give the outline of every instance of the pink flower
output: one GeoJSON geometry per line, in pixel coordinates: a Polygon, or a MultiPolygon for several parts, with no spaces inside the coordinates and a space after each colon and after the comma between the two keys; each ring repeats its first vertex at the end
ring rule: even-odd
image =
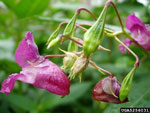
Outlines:
{"type": "MultiPolygon", "coordinates": [[[[131,36],[133,37],[136,42],[137,40],[137,43],[141,45],[144,49],[149,50],[150,50],[150,25],[144,25],[144,23],[133,14],[132,14],[128,16],[126,20],[126,25],[127,29],[131,32],[131,36]]],[[[127,41],[127,39],[123,42],[128,46],[131,44],[133,44],[136,45],[128,39],[127,41]]],[[[120,50],[123,54],[125,50],[125,49],[121,44],[120,46],[120,50]]]]}
{"type": "Polygon", "coordinates": [[[102,101],[111,103],[120,104],[126,102],[128,102],[128,98],[126,98],[124,102],[121,102],[119,99],[119,93],[121,85],[114,76],[112,79],[111,77],[107,77],[97,83],[94,88],[93,91],[93,99],[98,101],[102,101]]]}
{"type": "Polygon", "coordinates": [[[34,41],[33,36],[31,32],[27,32],[26,36],[21,42],[19,46],[16,51],[15,56],[16,62],[22,67],[22,71],[18,74],[11,74],[2,84],[2,86],[0,92],[4,93],[7,95],[11,92],[13,88],[15,83],[18,80],[27,83],[31,84],[37,88],[49,90],[48,91],[55,94],[64,96],[68,94],[69,94],[70,82],[66,75],[57,65],[53,63],[49,60],[44,57],[39,55],[38,49],[34,41]]]}

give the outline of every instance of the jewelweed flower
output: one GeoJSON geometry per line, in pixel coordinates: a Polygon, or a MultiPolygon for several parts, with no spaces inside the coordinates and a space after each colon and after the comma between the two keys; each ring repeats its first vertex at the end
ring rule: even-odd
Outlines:
{"type": "Polygon", "coordinates": [[[111,103],[120,104],[128,101],[128,98],[126,98],[122,103],[119,98],[119,93],[121,86],[121,84],[117,81],[116,77],[108,77],[104,78],[103,80],[101,80],[97,83],[93,89],[93,99],[98,101],[102,101],[111,103]]]}
{"type": "Polygon", "coordinates": [[[4,93],[7,95],[11,92],[14,87],[14,85],[17,80],[27,83],[31,84],[37,88],[49,90],[48,91],[55,94],[64,96],[68,94],[69,94],[70,82],[66,75],[57,65],[53,63],[49,60],[44,57],[45,56],[40,56],[39,52],[38,51],[37,45],[35,44],[33,36],[31,32],[28,32],[25,37],[21,42],[15,53],[15,57],[16,61],[21,68],[22,66],[22,71],[18,74],[11,74],[2,84],[2,86],[0,92],[4,93]]]}
{"type": "MultiPolygon", "coordinates": [[[[133,14],[132,14],[128,16],[126,20],[126,25],[127,29],[131,32],[131,35],[136,42],[137,40],[137,43],[141,45],[145,50],[150,50],[150,25],[144,25],[144,23],[138,18],[133,14]]],[[[131,40],[127,39],[123,42],[128,46],[131,44],[135,45],[131,40]]],[[[120,46],[120,50],[124,55],[125,51],[125,49],[121,44],[120,46]]]]}

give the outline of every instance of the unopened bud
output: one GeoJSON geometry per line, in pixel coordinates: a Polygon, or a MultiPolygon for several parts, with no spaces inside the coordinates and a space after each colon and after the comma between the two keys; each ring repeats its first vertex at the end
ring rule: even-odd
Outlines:
{"type": "Polygon", "coordinates": [[[48,49],[53,46],[59,43],[60,42],[60,38],[58,37],[52,40],[51,41],[48,45],[47,48],[48,49]]]}
{"type": "Polygon", "coordinates": [[[95,24],[93,24],[89,30],[84,34],[84,41],[83,46],[84,54],[85,56],[89,56],[94,52],[96,51],[101,42],[103,38],[104,32],[105,20],[107,9],[107,7],[105,7],[99,17],[95,24]]]}
{"type": "MultiPolygon", "coordinates": [[[[64,33],[63,31],[63,35],[70,36],[71,36],[72,32],[73,32],[76,21],[78,14],[76,12],[75,14],[69,22],[65,28],[64,33]]],[[[65,41],[67,39],[63,38],[62,41],[65,41]]]]}
{"type": "Polygon", "coordinates": [[[71,67],[71,72],[69,76],[71,79],[75,77],[77,75],[78,75],[85,70],[88,65],[89,61],[86,57],[82,56],[80,56],[75,62],[72,68],[71,67]]]}
{"type": "Polygon", "coordinates": [[[61,26],[58,26],[56,30],[51,34],[47,42],[47,46],[50,42],[51,41],[57,37],[59,33],[61,26]]]}
{"type": "Polygon", "coordinates": [[[122,83],[122,85],[120,89],[119,98],[120,96],[120,101],[124,101],[128,95],[132,84],[133,78],[134,72],[135,74],[136,67],[132,67],[134,68],[127,74],[122,83]]]}
{"type": "Polygon", "coordinates": [[[77,58],[77,56],[75,55],[66,55],[68,56],[64,57],[63,62],[63,68],[66,69],[71,68],[75,62],[77,58]]]}

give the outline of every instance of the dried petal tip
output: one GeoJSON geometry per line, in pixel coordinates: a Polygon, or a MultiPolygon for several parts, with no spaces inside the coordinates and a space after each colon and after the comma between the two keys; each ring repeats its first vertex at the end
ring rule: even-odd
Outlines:
{"type": "Polygon", "coordinates": [[[126,98],[126,100],[122,102],[119,100],[119,93],[121,85],[114,76],[112,79],[111,77],[107,77],[97,83],[93,90],[93,99],[98,101],[102,101],[111,103],[120,104],[128,101],[128,98],[126,98]]]}

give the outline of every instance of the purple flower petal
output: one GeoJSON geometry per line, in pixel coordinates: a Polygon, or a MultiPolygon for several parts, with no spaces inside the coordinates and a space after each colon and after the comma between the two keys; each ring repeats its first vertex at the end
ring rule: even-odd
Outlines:
{"type": "Polygon", "coordinates": [[[29,65],[28,61],[30,62],[34,62],[38,60],[40,57],[37,46],[36,45],[34,41],[33,36],[31,32],[28,32],[23,40],[22,40],[17,49],[15,55],[16,62],[22,67],[28,66],[29,65]]]}
{"type": "MultiPolygon", "coordinates": [[[[132,43],[132,41],[127,38],[128,39],[124,39],[126,40],[123,42],[128,48],[132,43]]],[[[120,50],[122,53],[123,54],[125,54],[125,47],[124,46],[120,44],[119,46],[120,50]]]]}
{"type": "MultiPolygon", "coordinates": [[[[127,29],[129,29],[131,33],[131,35],[136,42],[137,40],[137,43],[141,45],[144,49],[149,50],[150,50],[150,29],[149,25],[144,25],[144,23],[133,14],[132,14],[128,16],[126,20],[126,25],[127,29]]],[[[125,53],[124,49],[122,48],[124,47],[120,47],[121,52],[124,53],[125,53]]]]}
{"type": "Polygon", "coordinates": [[[146,28],[143,22],[139,19],[133,14],[132,14],[128,16],[126,20],[126,24],[127,30],[128,28],[131,32],[133,29],[134,26],[136,28],[138,26],[139,26],[143,29],[146,30],[146,28]]]}
{"type": "Polygon", "coordinates": [[[40,67],[37,71],[37,73],[34,84],[33,85],[37,88],[39,88],[46,89],[52,93],[64,96],[68,94],[69,94],[70,82],[66,75],[57,65],[53,63],[48,60],[46,60],[42,63],[44,64],[45,63],[46,65],[42,67],[40,67]]]}
{"type": "Polygon", "coordinates": [[[49,60],[44,57],[39,55],[38,50],[38,49],[35,43],[31,32],[28,32],[26,36],[21,42],[15,53],[16,62],[22,67],[22,72],[21,70],[20,74],[13,74],[8,77],[9,78],[3,81],[2,87],[0,91],[5,94],[8,95],[12,90],[16,81],[19,80],[23,82],[31,84],[35,86],[36,88],[45,89],[52,93],[59,95],[65,96],[65,95],[69,94],[70,82],[66,75],[57,65],[53,63],[49,60]]]}
{"type": "Polygon", "coordinates": [[[24,75],[22,74],[13,74],[11,75],[7,78],[7,79],[3,81],[2,86],[0,92],[5,93],[7,95],[11,92],[14,87],[14,85],[16,81],[16,80],[20,80],[24,79],[24,75]]]}

